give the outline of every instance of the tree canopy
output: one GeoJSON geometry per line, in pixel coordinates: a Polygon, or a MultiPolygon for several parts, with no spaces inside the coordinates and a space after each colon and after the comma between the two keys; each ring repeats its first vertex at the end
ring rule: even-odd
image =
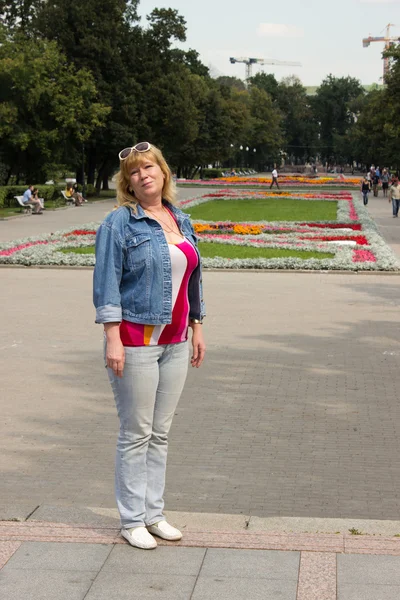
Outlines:
{"type": "Polygon", "coordinates": [[[397,142],[400,125],[400,51],[397,45],[390,50],[391,65],[385,88],[367,93],[355,78],[326,76],[312,98],[296,76],[278,82],[272,74],[258,73],[245,83],[239,78],[223,76],[213,80],[195,49],[184,51],[174,44],[186,40],[186,21],[174,8],[154,8],[143,25],[138,18],[138,0],[0,0],[0,170],[6,183],[13,176],[16,180],[41,182],[61,169],[76,171],[79,181],[84,167],[87,181],[100,189],[118,167],[118,150],[141,140],[149,140],[162,148],[171,166],[180,174],[191,176],[204,165],[250,164],[262,170],[284,158],[294,164],[319,159],[333,164],[353,161],[390,163],[399,161],[397,142]]]}

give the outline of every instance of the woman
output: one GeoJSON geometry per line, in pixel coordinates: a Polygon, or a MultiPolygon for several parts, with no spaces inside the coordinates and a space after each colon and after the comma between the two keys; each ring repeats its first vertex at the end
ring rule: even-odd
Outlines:
{"type": "Polygon", "coordinates": [[[363,198],[363,203],[365,207],[368,203],[368,195],[370,191],[370,186],[367,177],[365,177],[361,185],[361,189],[363,198]]]}
{"type": "Polygon", "coordinates": [[[382,174],[381,178],[382,182],[383,196],[386,197],[387,197],[389,185],[389,175],[387,169],[384,168],[382,174]]]}
{"type": "Polygon", "coordinates": [[[70,184],[66,186],[65,194],[67,198],[69,198],[73,199],[75,206],[82,206],[82,205],[84,201],[83,196],[78,192],[77,187],[78,186],[72,186],[74,185],[70,184]]]}
{"type": "Polygon", "coordinates": [[[116,497],[121,519],[121,533],[131,545],[145,549],[155,548],[157,544],[152,534],[170,540],[181,540],[181,532],[167,523],[163,514],[163,500],[169,428],[186,379],[188,364],[188,325],[192,328],[192,367],[200,367],[204,357],[205,347],[202,331],[203,306],[200,259],[193,229],[188,216],[174,206],[175,190],[169,168],[160,150],[146,141],[119,152],[120,168],[117,184],[118,208],[106,217],[98,230],[96,238],[96,265],[94,273],[94,303],[96,307],[96,322],[105,324],[105,360],[120,419],[120,432],[117,445],[116,468],[116,497]]]}

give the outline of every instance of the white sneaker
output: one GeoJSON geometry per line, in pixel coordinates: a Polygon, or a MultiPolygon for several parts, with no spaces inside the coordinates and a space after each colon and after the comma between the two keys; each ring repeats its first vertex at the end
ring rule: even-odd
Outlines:
{"type": "Polygon", "coordinates": [[[163,520],[155,524],[147,526],[147,530],[152,534],[162,538],[166,540],[175,541],[179,541],[182,537],[182,533],[178,529],[173,527],[167,521],[163,520]]]}
{"type": "Polygon", "coordinates": [[[121,529],[121,534],[132,546],[147,550],[157,548],[157,543],[156,541],[144,526],[134,528],[128,529],[121,529]]]}

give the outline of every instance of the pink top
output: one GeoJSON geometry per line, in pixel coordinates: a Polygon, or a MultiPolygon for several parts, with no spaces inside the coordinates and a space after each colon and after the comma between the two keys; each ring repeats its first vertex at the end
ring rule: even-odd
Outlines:
{"type": "Polygon", "coordinates": [[[189,316],[188,284],[191,275],[198,263],[198,254],[191,243],[185,238],[178,244],[168,244],[171,259],[172,281],[172,323],[164,325],[148,325],[133,323],[125,320],[121,321],[120,330],[121,340],[124,346],[137,346],[160,345],[178,343],[187,340],[189,316]]]}

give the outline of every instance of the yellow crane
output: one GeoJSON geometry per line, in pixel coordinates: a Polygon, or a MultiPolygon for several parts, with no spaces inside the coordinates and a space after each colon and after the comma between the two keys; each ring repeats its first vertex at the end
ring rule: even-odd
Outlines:
{"type": "MultiPolygon", "coordinates": [[[[368,47],[371,42],[384,42],[385,46],[385,49],[389,49],[393,44],[400,41],[400,37],[396,36],[390,36],[390,28],[396,25],[389,23],[386,27],[386,32],[384,36],[379,36],[375,37],[370,35],[369,37],[363,38],[362,43],[363,41],[363,47],[368,47]]],[[[384,82],[389,69],[389,58],[383,58],[383,78],[384,82]]]]}
{"type": "Polygon", "coordinates": [[[240,57],[238,58],[234,57],[230,57],[229,61],[233,64],[238,63],[244,63],[246,66],[246,77],[245,75],[246,82],[252,75],[252,68],[253,64],[265,65],[288,66],[302,66],[300,62],[294,61],[281,61],[273,59],[254,58],[244,57],[240,57]]]}

